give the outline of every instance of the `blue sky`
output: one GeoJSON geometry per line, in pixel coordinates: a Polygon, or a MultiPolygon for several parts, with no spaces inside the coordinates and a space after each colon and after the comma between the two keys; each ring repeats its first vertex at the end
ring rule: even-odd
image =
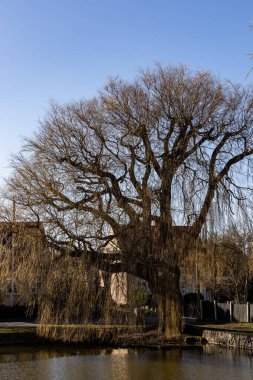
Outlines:
{"type": "Polygon", "coordinates": [[[110,76],[118,75],[126,79],[134,78],[140,68],[153,66],[155,62],[174,64],[185,64],[194,69],[208,69],[221,78],[248,84],[253,83],[253,72],[245,79],[252,63],[249,55],[253,50],[253,31],[250,27],[253,16],[253,0],[247,0],[69,0],[0,0],[0,162],[0,179],[10,173],[7,168],[9,156],[19,151],[22,144],[22,136],[31,136],[38,126],[38,122],[45,114],[52,99],[62,103],[82,97],[93,97],[110,76]]]}

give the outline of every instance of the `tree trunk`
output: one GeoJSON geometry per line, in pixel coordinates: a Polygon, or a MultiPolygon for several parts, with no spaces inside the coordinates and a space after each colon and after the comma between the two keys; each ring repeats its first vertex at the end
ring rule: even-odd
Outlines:
{"type": "Polygon", "coordinates": [[[157,297],[158,313],[158,336],[159,336],[163,335],[165,327],[164,323],[165,309],[165,299],[162,295],[158,295],[157,297]]]}
{"type": "Polygon", "coordinates": [[[180,335],[182,330],[182,300],[179,281],[180,277],[180,273],[177,267],[173,273],[167,273],[166,275],[159,279],[157,290],[158,290],[158,299],[159,321],[158,333],[160,334],[163,329],[165,339],[180,335]]]}
{"type": "Polygon", "coordinates": [[[103,323],[106,324],[111,324],[111,308],[112,304],[111,289],[111,274],[109,273],[104,272],[104,288],[105,292],[104,297],[103,318],[103,323]]]}
{"type": "Polygon", "coordinates": [[[174,281],[169,281],[168,285],[168,289],[166,289],[165,308],[165,332],[164,334],[165,338],[168,338],[180,335],[182,331],[182,303],[181,294],[179,286],[179,283],[176,278],[174,281]]]}

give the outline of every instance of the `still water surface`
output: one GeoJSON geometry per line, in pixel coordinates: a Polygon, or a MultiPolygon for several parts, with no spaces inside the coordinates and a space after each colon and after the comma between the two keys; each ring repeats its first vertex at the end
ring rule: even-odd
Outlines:
{"type": "Polygon", "coordinates": [[[208,346],[198,349],[175,349],[168,351],[137,350],[119,349],[85,349],[74,347],[53,346],[49,347],[21,347],[0,347],[0,380],[138,380],[206,380],[210,379],[219,380],[253,380],[253,352],[240,353],[237,351],[208,346]]]}

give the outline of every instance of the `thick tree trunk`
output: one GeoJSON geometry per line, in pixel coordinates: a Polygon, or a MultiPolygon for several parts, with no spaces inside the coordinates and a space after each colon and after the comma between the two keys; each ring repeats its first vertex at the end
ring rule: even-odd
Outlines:
{"type": "Polygon", "coordinates": [[[158,335],[160,336],[164,334],[165,325],[164,325],[165,307],[165,298],[161,295],[160,294],[157,296],[158,314],[158,335]]]}
{"type": "Polygon", "coordinates": [[[182,331],[182,302],[180,289],[179,284],[179,276],[174,276],[169,280],[167,285],[165,297],[165,313],[164,320],[165,330],[164,335],[166,339],[171,337],[180,335],[182,331]]]}
{"type": "Polygon", "coordinates": [[[161,278],[159,278],[157,289],[158,292],[157,297],[158,301],[159,323],[158,330],[159,336],[162,332],[165,338],[169,338],[180,335],[182,331],[182,299],[180,290],[180,286],[179,282],[180,276],[179,270],[176,268],[174,273],[169,273],[161,278]]]}

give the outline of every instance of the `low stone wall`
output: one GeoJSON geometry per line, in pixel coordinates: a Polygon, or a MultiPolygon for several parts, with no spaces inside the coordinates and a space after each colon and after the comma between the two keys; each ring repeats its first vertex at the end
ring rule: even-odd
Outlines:
{"type": "Polygon", "coordinates": [[[223,346],[230,347],[228,346],[247,349],[253,349],[253,336],[239,333],[235,332],[220,331],[212,330],[203,330],[203,338],[207,340],[208,343],[221,345],[223,346]]]}

